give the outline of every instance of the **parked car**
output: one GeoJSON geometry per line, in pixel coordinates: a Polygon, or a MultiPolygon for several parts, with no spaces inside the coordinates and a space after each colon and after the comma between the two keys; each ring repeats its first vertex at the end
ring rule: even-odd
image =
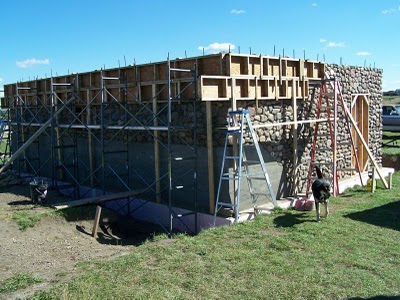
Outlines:
{"type": "Polygon", "coordinates": [[[400,131],[400,104],[396,104],[398,105],[383,105],[382,118],[383,131],[400,131]]]}

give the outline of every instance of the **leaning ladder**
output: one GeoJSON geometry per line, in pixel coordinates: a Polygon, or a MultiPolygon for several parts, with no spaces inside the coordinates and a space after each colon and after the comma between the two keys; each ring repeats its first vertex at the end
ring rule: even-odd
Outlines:
{"type": "Polygon", "coordinates": [[[270,197],[274,206],[277,206],[276,196],[273,191],[262,154],[260,149],[255,131],[252,125],[248,110],[230,111],[228,117],[228,129],[226,135],[220,177],[214,214],[214,226],[216,221],[217,213],[223,208],[227,208],[233,211],[236,223],[238,220],[239,214],[241,182],[243,176],[246,177],[252,201],[255,211],[259,210],[256,204],[259,196],[263,196],[270,197]],[[243,144],[245,128],[245,120],[249,130],[253,143],[257,153],[258,161],[253,161],[247,160],[243,144]],[[224,202],[221,200],[222,196],[221,188],[224,181],[229,181],[234,183],[234,199],[233,203],[229,202],[224,202]],[[255,185],[253,181],[265,181],[266,192],[259,192],[255,191],[255,185]],[[258,172],[250,173],[249,163],[259,164],[262,169],[258,172]],[[223,172],[228,161],[233,162],[233,174],[223,172]],[[231,139],[234,146],[232,155],[227,155],[228,144],[231,139]],[[237,150],[235,146],[235,138],[238,141],[237,150]]]}
{"type": "Polygon", "coordinates": [[[318,148],[317,143],[318,137],[321,136],[320,131],[319,122],[317,121],[314,126],[314,130],[312,147],[310,155],[310,162],[307,179],[306,196],[308,197],[311,192],[312,173],[315,165],[319,165],[322,163],[315,163],[315,159],[317,150],[322,151],[332,151],[331,162],[328,163],[332,171],[333,177],[332,176],[333,196],[339,195],[338,170],[357,172],[362,186],[363,184],[359,161],[355,142],[351,132],[351,128],[349,122],[349,113],[340,88],[340,82],[336,79],[326,79],[321,82],[319,89],[319,96],[317,104],[316,120],[320,119],[322,110],[325,109],[327,114],[328,130],[327,135],[330,139],[330,148],[318,148]],[[347,158],[337,156],[337,146],[350,144],[352,148],[352,154],[355,159],[355,167],[353,168],[338,169],[337,162],[341,159],[347,159],[347,158]],[[337,113],[339,104],[343,112],[343,119],[339,122],[344,122],[345,128],[350,139],[345,141],[337,141],[337,127],[339,120],[337,113]],[[328,84],[329,82],[333,93],[329,93],[328,88],[328,84]],[[330,102],[330,97],[333,97],[333,106],[330,102]]]}
{"type": "Polygon", "coordinates": [[[0,120],[0,144],[3,144],[3,152],[0,152],[0,165],[4,165],[6,161],[6,160],[10,155],[10,143],[11,133],[9,122],[4,120],[0,120]]]}

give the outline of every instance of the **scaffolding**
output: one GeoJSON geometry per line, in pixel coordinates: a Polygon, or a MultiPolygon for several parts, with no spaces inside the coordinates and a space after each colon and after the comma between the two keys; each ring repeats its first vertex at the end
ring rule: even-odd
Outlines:
{"type": "MultiPolygon", "coordinates": [[[[21,175],[50,178],[52,186],[77,199],[88,199],[132,192],[136,196],[123,201],[101,202],[102,206],[114,205],[113,209],[129,214],[137,207],[130,205],[139,199],[168,207],[169,215],[165,231],[172,232],[173,225],[182,221],[197,222],[197,211],[206,212],[213,216],[216,194],[214,174],[220,172],[214,165],[220,158],[222,134],[219,128],[226,128],[226,116],[230,110],[248,109],[256,132],[271,163],[279,165],[272,180],[278,196],[298,195],[306,181],[307,158],[310,146],[312,125],[316,122],[328,122],[328,117],[315,118],[312,88],[314,82],[320,84],[325,75],[325,63],[294,58],[226,53],[216,54],[141,65],[135,65],[42,79],[5,86],[5,106],[10,107],[14,167],[21,175]],[[175,212],[175,207],[187,209],[188,217],[183,211],[175,212]],[[202,148],[199,156],[197,143],[202,148]],[[202,201],[196,201],[199,195],[202,201]]],[[[351,148],[343,146],[340,151],[350,154],[351,148]]],[[[380,102],[379,96],[374,96],[374,102],[380,102]]]]}
{"type": "MultiPolygon", "coordinates": [[[[11,105],[12,119],[11,125],[15,134],[13,141],[15,151],[11,162],[15,160],[15,167],[19,174],[30,178],[43,177],[50,179],[52,187],[61,190],[68,196],[78,199],[140,189],[141,200],[156,202],[168,207],[170,218],[169,227],[162,226],[169,235],[174,231],[173,220],[177,219],[191,234],[197,231],[197,98],[197,75],[196,64],[189,68],[174,67],[168,58],[163,78],[151,84],[151,97],[146,97],[139,85],[146,85],[139,78],[138,69],[135,68],[136,74],[128,74],[132,69],[119,69],[116,77],[115,70],[101,70],[98,82],[93,82],[91,77],[89,88],[83,90],[79,85],[80,81],[78,75],[61,78],[50,78],[44,92],[39,95],[37,87],[30,87],[15,85],[13,101],[6,95],[11,105]],[[137,161],[130,160],[130,156],[135,155],[134,142],[153,142],[153,154],[146,157],[148,165],[154,164],[153,172],[146,168],[136,166],[137,161]],[[189,125],[181,123],[179,116],[173,116],[173,107],[177,105],[184,105],[192,110],[186,112],[191,118],[189,125]],[[191,211],[185,214],[175,212],[177,195],[184,193],[188,203],[179,203],[179,207],[187,207],[191,211]],[[194,224],[194,231],[186,225],[184,220],[191,217],[194,224]],[[128,76],[136,78],[136,84],[128,84],[128,76]],[[43,149],[42,144],[50,145],[49,150],[43,149]],[[94,83],[99,84],[98,89],[93,88],[94,83]],[[87,146],[83,146],[83,140],[87,140],[87,146]],[[19,94],[21,90],[25,91],[24,95],[19,94]],[[52,171],[42,172],[46,168],[52,171]]],[[[134,198],[127,197],[127,201],[123,204],[112,207],[119,212],[124,210],[134,198]]]]}

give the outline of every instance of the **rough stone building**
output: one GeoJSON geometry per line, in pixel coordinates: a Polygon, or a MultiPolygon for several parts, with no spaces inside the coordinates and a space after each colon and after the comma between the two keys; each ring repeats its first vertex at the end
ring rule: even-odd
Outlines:
{"type": "MultiPolygon", "coordinates": [[[[14,158],[12,168],[25,176],[42,177],[66,194],[79,199],[98,195],[140,190],[140,202],[168,206],[171,219],[185,219],[179,209],[208,214],[213,213],[220,172],[228,110],[248,109],[255,127],[274,190],[278,198],[296,195],[304,191],[309,168],[317,101],[320,84],[326,73],[340,81],[344,99],[377,162],[381,162],[381,141],[382,71],[377,69],[324,64],[320,62],[282,57],[223,53],[219,54],[61,76],[6,85],[2,108],[10,108],[13,153],[19,152],[14,158]]],[[[338,108],[337,153],[338,174],[340,178],[353,175],[354,161],[342,110],[338,108]]],[[[330,140],[326,138],[318,141],[316,162],[322,165],[332,159],[330,140]]],[[[139,207],[132,198],[128,198],[104,203],[127,214],[139,207]]],[[[369,169],[368,153],[362,143],[356,140],[362,171],[369,169]]],[[[228,183],[221,189],[228,201],[232,201],[232,188],[228,183]]],[[[243,209],[251,207],[250,197],[243,196],[241,205],[243,209]]],[[[328,131],[329,122],[320,122],[319,131],[328,131]]],[[[156,214],[155,219],[169,222],[169,219],[156,214]]],[[[323,170],[327,174],[332,173],[328,164],[323,170]]],[[[248,145],[252,142],[247,134],[245,140],[248,145]]],[[[245,195],[245,185],[241,185],[245,195]]]]}

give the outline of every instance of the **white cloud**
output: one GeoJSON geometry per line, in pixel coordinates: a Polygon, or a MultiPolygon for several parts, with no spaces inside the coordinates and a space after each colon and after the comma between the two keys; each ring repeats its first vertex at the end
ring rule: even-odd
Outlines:
{"type": "Polygon", "coordinates": [[[314,2],[315,3],[312,3],[313,8],[314,7],[318,7],[318,4],[314,2]]]}
{"type": "Polygon", "coordinates": [[[356,55],[359,56],[370,56],[371,54],[371,53],[364,51],[359,51],[361,52],[357,52],[356,55]]]}
{"type": "Polygon", "coordinates": [[[332,47],[345,47],[345,44],[342,42],[334,42],[330,41],[332,42],[327,43],[327,47],[331,48],[332,47]]]}
{"type": "Polygon", "coordinates": [[[227,51],[235,49],[235,45],[234,45],[230,43],[213,43],[207,46],[200,46],[199,45],[198,50],[203,50],[210,53],[216,53],[224,51],[227,51]]]}
{"type": "Polygon", "coordinates": [[[0,77],[0,82],[4,81],[2,80],[4,79],[0,77]]]}
{"type": "Polygon", "coordinates": [[[324,43],[328,41],[327,40],[322,38],[320,38],[320,43],[324,43]]]}
{"type": "Polygon", "coordinates": [[[399,12],[400,10],[400,6],[396,7],[398,8],[392,8],[383,10],[382,13],[383,14],[391,14],[397,12],[399,12]]]}
{"type": "Polygon", "coordinates": [[[229,12],[232,14],[243,14],[247,11],[240,9],[241,10],[233,9],[229,12]]]}
{"type": "Polygon", "coordinates": [[[35,65],[43,64],[47,64],[46,65],[50,63],[49,59],[37,59],[33,58],[31,59],[27,59],[23,61],[17,61],[16,63],[17,67],[22,68],[29,68],[35,65]]]}

